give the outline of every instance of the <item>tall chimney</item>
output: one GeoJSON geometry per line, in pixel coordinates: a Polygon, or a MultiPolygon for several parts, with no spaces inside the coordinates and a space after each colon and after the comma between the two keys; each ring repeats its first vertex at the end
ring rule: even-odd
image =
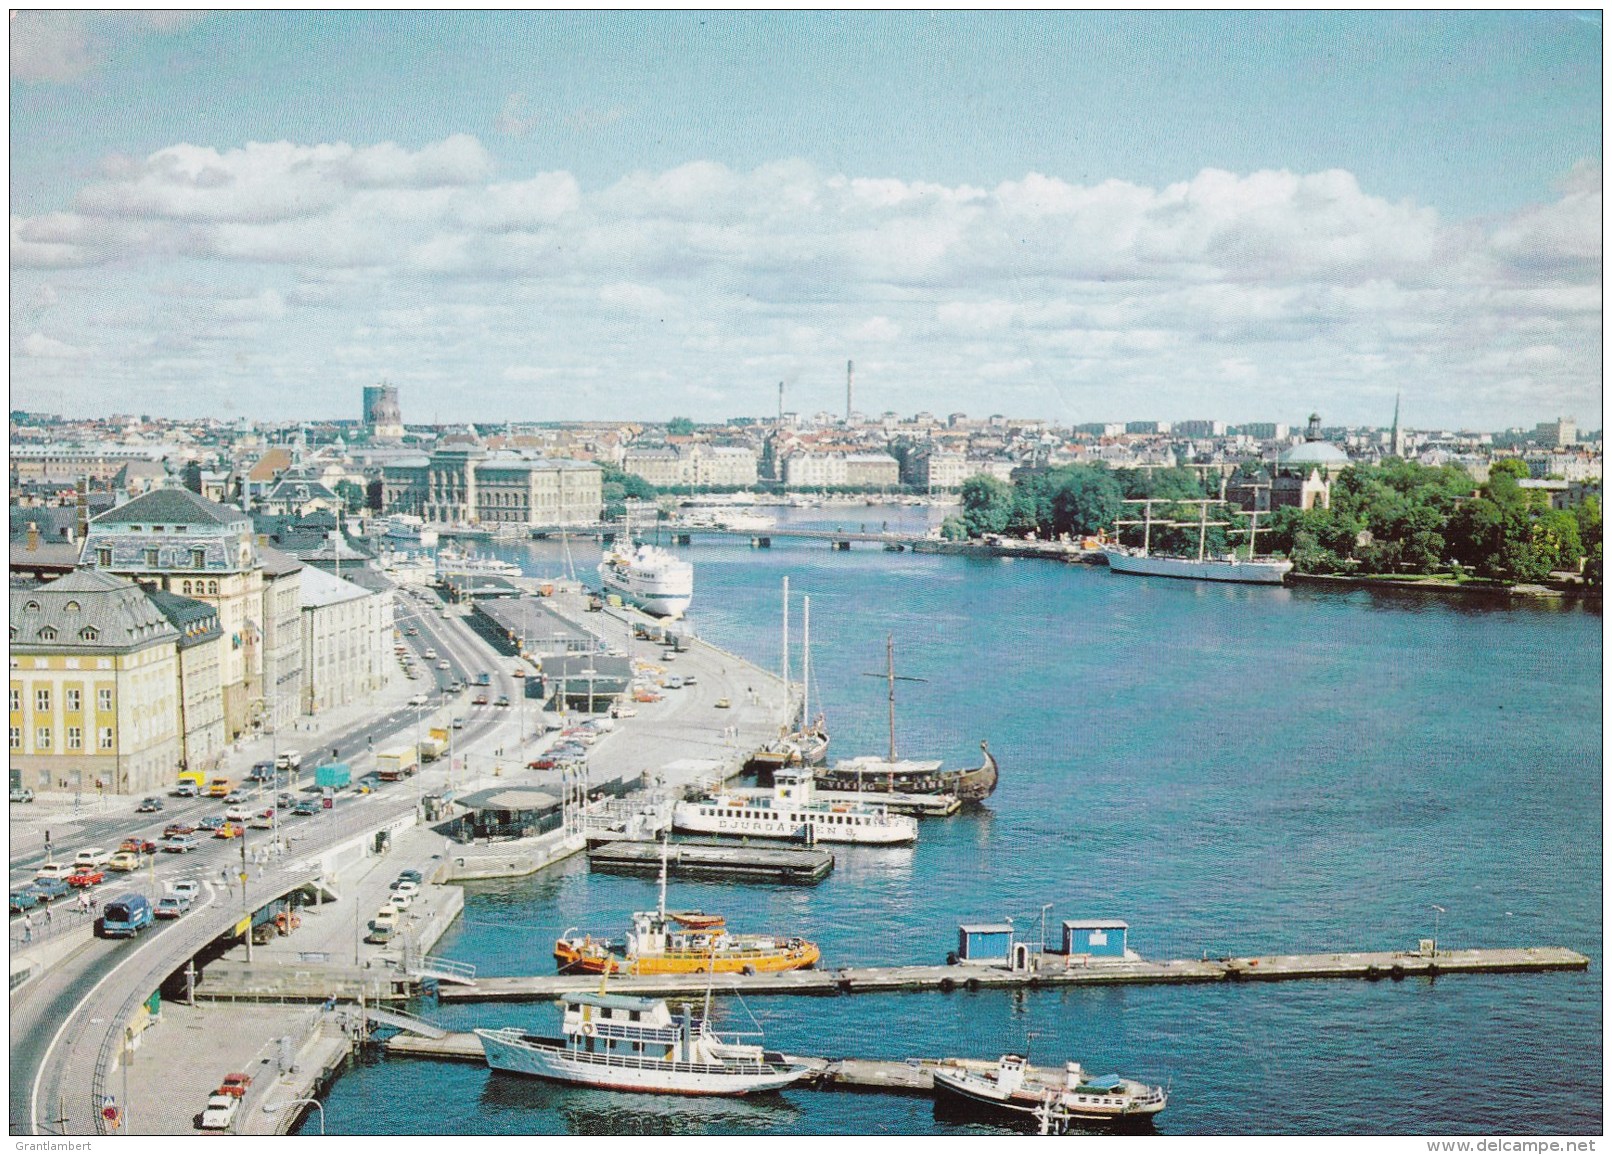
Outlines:
{"type": "Polygon", "coordinates": [[[778,424],[781,426],[783,422],[784,406],[785,402],[784,399],[785,383],[781,380],[778,385],[778,424]]]}
{"type": "Polygon", "coordinates": [[[854,363],[848,359],[847,364],[847,386],[846,419],[848,425],[851,421],[854,406],[854,363]]]}
{"type": "Polygon", "coordinates": [[[26,549],[31,552],[37,551],[40,537],[37,523],[30,521],[28,524],[26,549]]]}
{"type": "Polygon", "coordinates": [[[77,511],[77,535],[79,540],[83,540],[87,537],[88,521],[87,478],[80,478],[77,483],[77,495],[76,499],[77,511]]]}

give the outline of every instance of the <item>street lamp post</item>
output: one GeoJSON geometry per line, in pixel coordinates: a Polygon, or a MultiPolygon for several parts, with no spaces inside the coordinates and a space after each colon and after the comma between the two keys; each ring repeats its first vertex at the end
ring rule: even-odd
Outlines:
{"type": "Polygon", "coordinates": [[[322,1104],[316,1099],[309,1097],[289,1100],[276,1104],[265,1103],[262,1108],[265,1113],[274,1114],[287,1107],[292,1107],[304,1104],[311,1104],[318,1110],[319,1114],[321,1136],[325,1135],[325,1129],[324,1110],[322,1104]]]}
{"type": "Polygon", "coordinates": [[[1435,913],[1435,932],[1433,942],[1433,955],[1436,957],[1438,953],[1438,945],[1440,921],[1442,914],[1447,912],[1443,907],[1436,904],[1430,904],[1435,913]]]}

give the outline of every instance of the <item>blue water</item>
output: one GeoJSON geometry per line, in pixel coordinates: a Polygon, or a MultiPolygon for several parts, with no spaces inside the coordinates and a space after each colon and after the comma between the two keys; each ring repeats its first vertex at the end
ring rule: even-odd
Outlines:
{"type": "MultiPolygon", "coordinates": [[[[892,1058],[1029,1051],[1038,1063],[1068,1059],[1172,1086],[1158,1130],[1168,1134],[1600,1133],[1601,1127],[1601,615],[1578,606],[1516,608],[1382,593],[1243,588],[1114,576],[1099,568],[852,550],[778,541],[771,551],[704,543],[682,550],[698,567],[694,627],[711,641],[777,668],[779,578],[811,597],[815,685],[840,757],[885,749],[883,664],[885,633],[894,633],[898,673],[926,680],[898,685],[898,743],[903,754],[970,762],[988,738],[1004,773],[987,811],[926,823],[915,848],[836,847],[837,870],[817,888],[674,882],[675,904],[725,912],[735,928],[797,932],[820,942],[826,965],[942,962],[961,922],[1010,918],[1032,942],[1071,916],[1127,919],[1132,949],[1155,958],[1410,948],[1436,930],[1444,947],[1566,945],[1592,957],[1590,972],[1369,983],[1355,981],[750,1000],[722,1011],[739,1026],[759,1020],[770,1045],[801,1053],[892,1058]]],[[[369,1104],[431,1100],[438,1133],[984,1133],[992,1128],[937,1119],[927,1099],[791,1091],[750,1102],[706,1104],[567,1089],[495,1075],[476,1065],[394,1060],[358,1066],[335,1085],[326,1107],[331,1132],[417,1131],[413,1111],[391,1124],[369,1104]]],[[[470,885],[465,915],[437,949],[491,974],[549,972],[552,938],[568,926],[619,934],[629,911],[654,905],[655,881],[591,874],[575,859],[531,878],[470,885]]],[[[448,1025],[550,1024],[558,1012],[543,1004],[439,1006],[417,1008],[448,1025]]],[[[851,509],[795,513],[833,527],[921,518],[924,511],[851,509]]],[[[535,573],[556,573],[559,546],[543,543],[503,551],[535,573]]],[[[573,547],[579,568],[595,564],[596,549],[573,547]]]]}

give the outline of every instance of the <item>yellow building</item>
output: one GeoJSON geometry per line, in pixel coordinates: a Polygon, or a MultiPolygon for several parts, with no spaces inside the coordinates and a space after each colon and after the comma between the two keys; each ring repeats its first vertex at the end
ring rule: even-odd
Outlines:
{"type": "Polygon", "coordinates": [[[11,783],[41,790],[89,791],[100,787],[115,793],[148,793],[170,785],[181,754],[179,632],[135,582],[109,574],[80,570],[46,586],[10,590],[10,674],[9,759],[11,783]]]}

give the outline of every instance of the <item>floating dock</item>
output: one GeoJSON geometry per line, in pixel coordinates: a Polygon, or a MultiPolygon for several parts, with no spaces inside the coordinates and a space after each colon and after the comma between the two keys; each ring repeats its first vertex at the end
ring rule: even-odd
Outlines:
{"type": "MultiPolygon", "coordinates": [[[[670,842],[666,858],[668,874],[681,877],[755,879],[767,881],[814,884],[832,872],[835,861],[831,852],[812,849],[789,849],[701,842],[670,842]]],[[[662,852],[657,844],[631,841],[612,841],[590,848],[588,854],[591,869],[603,872],[642,875],[659,875],[662,852]]]]}
{"type": "MultiPolygon", "coordinates": [[[[1587,969],[1590,959],[1562,946],[1438,951],[1436,955],[1417,952],[1371,952],[1156,961],[1134,958],[1107,960],[1048,954],[1035,956],[1030,967],[1017,971],[995,966],[967,964],[802,970],[751,975],[724,974],[714,982],[718,993],[729,990],[745,994],[807,994],[818,995],[964,989],[1276,981],[1306,979],[1361,979],[1369,981],[1485,973],[1519,973],[1587,969]]],[[[442,986],[437,995],[441,1002],[544,1000],[597,986],[588,976],[479,977],[474,987],[442,986]]],[[[611,989],[621,994],[702,996],[713,979],[701,973],[682,976],[618,976],[611,979],[611,989]]]]}

